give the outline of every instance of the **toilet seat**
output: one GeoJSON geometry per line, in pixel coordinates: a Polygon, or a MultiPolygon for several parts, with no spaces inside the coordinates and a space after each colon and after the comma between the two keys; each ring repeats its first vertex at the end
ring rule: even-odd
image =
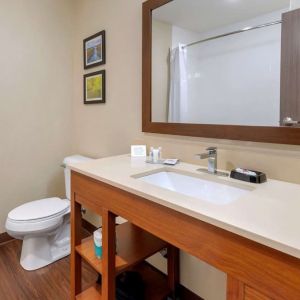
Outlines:
{"type": "Polygon", "coordinates": [[[26,203],[16,208],[9,213],[6,222],[6,227],[9,234],[17,233],[20,235],[28,234],[32,232],[36,232],[43,231],[46,229],[51,231],[53,229],[61,225],[63,221],[62,217],[70,212],[70,200],[63,200],[59,198],[47,198],[26,203]]]}
{"type": "Polygon", "coordinates": [[[25,222],[38,221],[56,217],[65,214],[70,209],[70,205],[69,201],[65,200],[61,200],[60,198],[54,197],[52,198],[48,198],[29,202],[22,205],[16,208],[9,212],[8,217],[11,221],[25,222]]]}

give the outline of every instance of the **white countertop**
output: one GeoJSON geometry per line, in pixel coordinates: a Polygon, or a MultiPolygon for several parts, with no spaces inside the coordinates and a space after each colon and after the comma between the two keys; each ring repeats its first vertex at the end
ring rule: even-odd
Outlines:
{"type": "MultiPolygon", "coordinates": [[[[253,190],[233,202],[225,204],[215,204],[171,191],[134,178],[133,176],[143,173],[152,172],[165,166],[145,163],[145,159],[131,158],[128,154],[100,159],[72,165],[71,169],[77,172],[122,189],[162,205],[211,224],[293,256],[300,259],[300,185],[269,179],[265,184],[251,184],[227,178],[219,177],[218,180],[233,182],[241,185],[255,187],[253,190]]],[[[199,176],[198,165],[182,163],[170,168],[177,170],[192,173],[199,176]]],[[[205,176],[216,176],[201,173],[205,176]]]]}

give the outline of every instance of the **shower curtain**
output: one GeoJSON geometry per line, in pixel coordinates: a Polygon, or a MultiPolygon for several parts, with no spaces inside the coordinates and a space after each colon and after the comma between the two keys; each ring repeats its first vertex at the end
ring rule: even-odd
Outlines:
{"type": "Polygon", "coordinates": [[[186,115],[187,107],[187,63],[186,50],[183,44],[179,44],[179,46],[170,52],[170,87],[169,94],[168,117],[168,122],[173,123],[179,123],[184,121],[186,115]]]}

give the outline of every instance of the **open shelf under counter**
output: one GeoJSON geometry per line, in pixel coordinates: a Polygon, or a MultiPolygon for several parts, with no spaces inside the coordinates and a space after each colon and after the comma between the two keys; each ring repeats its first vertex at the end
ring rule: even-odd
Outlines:
{"type": "Polygon", "coordinates": [[[95,284],[78,295],[76,296],[76,300],[100,300],[102,299],[101,292],[101,286],[95,283],[95,284]]]}
{"type": "MultiPolygon", "coordinates": [[[[152,267],[146,263],[141,263],[130,269],[131,271],[135,271],[140,273],[145,283],[145,295],[144,300],[161,300],[166,299],[167,296],[170,295],[171,291],[168,287],[167,276],[156,270],[152,267]]],[[[76,300],[102,300],[101,291],[101,286],[96,283],[78,295],[76,296],[76,300]]]]}
{"type": "Polygon", "coordinates": [[[142,263],[137,265],[133,268],[130,270],[138,272],[142,277],[145,283],[145,296],[144,300],[164,300],[168,297],[167,296],[171,294],[171,290],[168,286],[168,283],[167,276],[162,273],[161,272],[154,269],[153,267],[146,263],[142,263]]]}
{"type": "MultiPolygon", "coordinates": [[[[167,243],[149,233],[130,223],[126,221],[126,223],[116,226],[117,251],[116,258],[116,274],[123,272],[159,251],[167,246],[167,243]]],[[[102,261],[95,256],[93,237],[85,238],[80,245],[76,246],[76,252],[92,266],[98,273],[102,274],[102,261]]]]}

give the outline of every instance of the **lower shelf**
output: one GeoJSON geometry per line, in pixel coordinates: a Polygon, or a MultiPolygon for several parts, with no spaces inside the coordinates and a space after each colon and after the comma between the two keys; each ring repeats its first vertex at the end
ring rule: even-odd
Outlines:
{"type": "MultiPolygon", "coordinates": [[[[159,272],[147,264],[143,263],[136,266],[130,270],[138,272],[141,274],[146,285],[145,296],[145,300],[161,300],[165,299],[170,294],[170,290],[168,287],[167,279],[165,275],[159,272]]],[[[76,296],[76,300],[98,300],[102,299],[101,292],[101,285],[95,284],[84,291],[80,294],[76,296]]]]}
{"type": "Polygon", "coordinates": [[[76,296],[76,300],[100,300],[102,298],[101,295],[101,286],[97,284],[94,284],[94,285],[84,291],[78,295],[76,296]]]}
{"type": "MultiPolygon", "coordinates": [[[[116,256],[116,274],[122,273],[131,267],[149,257],[167,246],[167,243],[147,232],[128,222],[117,226],[116,231],[118,247],[118,253],[116,256]]],[[[92,237],[84,239],[80,245],[76,246],[76,252],[90,264],[98,273],[102,274],[102,260],[96,258],[94,250],[94,242],[92,237]]]]}

